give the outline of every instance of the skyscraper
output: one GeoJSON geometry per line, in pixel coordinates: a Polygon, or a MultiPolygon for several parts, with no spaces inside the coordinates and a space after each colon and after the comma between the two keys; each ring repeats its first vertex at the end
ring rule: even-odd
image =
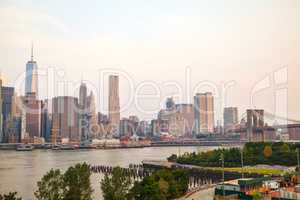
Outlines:
{"type": "Polygon", "coordinates": [[[3,124],[2,109],[2,80],[0,76],[0,143],[2,142],[3,138],[3,124]]]}
{"type": "Polygon", "coordinates": [[[14,88],[12,87],[3,87],[3,85],[1,89],[2,97],[2,119],[3,123],[2,142],[8,142],[8,127],[12,114],[12,108],[14,92],[14,88]]]}
{"type": "Polygon", "coordinates": [[[51,104],[51,100],[49,103],[49,100],[47,99],[42,102],[41,119],[41,136],[44,137],[46,142],[51,142],[51,136],[52,122],[51,108],[50,104],[51,104]]]}
{"type": "Polygon", "coordinates": [[[83,108],[86,108],[87,102],[87,88],[85,83],[81,83],[79,91],[79,106],[83,108]]]}
{"type": "Polygon", "coordinates": [[[35,137],[37,138],[41,137],[41,114],[42,102],[39,100],[37,100],[35,93],[27,93],[24,99],[24,103],[26,116],[26,133],[28,133],[28,138],[29,136],[30,141],[33,141],[35,137]]]}
{"type": "Polygon", "coordinates": [[[98,121],[97,116],[98,118],[96,111],[96,106],[95,97],[92,91],[91,90],[90,94],[87,99],[88,111],[87,109],[88,125],[88,133],[89,137],[96,137],[98,135],[97,130],[97,123],[98,121]]]}
{"type": "Polygon", "coordinates": [[[214,98],[212,94],[213,93],[207,92],[205,93],[197,93],[195,97],[194,97],[195,117],[195,129],[196,133],[213,133],[214,131],[214,98]]]}
{"type": "Polygon", "coordinates": [[[60,97],[56,97],[52,99],[52,143],[55,143],[60,141],[63,139],[68,139],[69,141],[73,141],[77,142],[80,140],[78,126],[78,98],[71,97],[67,96],[64,96],[60,97]]]}
{"type": "Polygon", "coordinates": [[[119,77],[115,75],[110,75],[112,76],[109,76],[109,115],[109,119],[112,125],[113,126],[118,128],[119,127],[120,119],[120,111],[119,92],[119,77]]]}
{"type": "Polygon", "coordinates": [[[190,136],[192,134],[193,128],[195,121],[195,117],[193,104],[176,104],[176,110],[181,114],[184,119],[184,125],[185,129],[184,134],[190,136]]]}
{"type": "Polygon", "coordinates": [[[225,133],[227,129],[235,128],[234,127],[237,123],[238,125],[238,108],[236,107],[225,107],[224,110],[223,115],[224,127],[225,133]]]}
{"type": "Polygon", "coordinates": [[[79,134],[82,141],[87,140],[88,134],[88,126],[87,111],[88,113],[87,106],[87,88],[85,83],[81,83],[79,93],[79,134]]]}
{"type": "Polygon", "coordinates": [[[38,67],[36,61],[33,60],[33,47],[32,45],[31,52],[31,60],[27,62],[26,67],[25,87],[25,95],[29,93],[35,93],[35,94],[38,100],[38,67]]]}

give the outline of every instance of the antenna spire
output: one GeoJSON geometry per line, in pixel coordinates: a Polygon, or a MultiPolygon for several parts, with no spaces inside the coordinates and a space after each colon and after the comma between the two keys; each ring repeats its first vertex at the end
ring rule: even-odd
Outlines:
{"type": "Polygon", "coordinates": [[[33,43],[32,41],[31,48],[31,61],[33,61],[33,43]]]}

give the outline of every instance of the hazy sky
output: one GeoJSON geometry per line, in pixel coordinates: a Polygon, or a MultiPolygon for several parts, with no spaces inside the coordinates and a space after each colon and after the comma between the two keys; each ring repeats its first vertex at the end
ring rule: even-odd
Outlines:
{"type": "MultiPolygon", "coordinates": [[[[269,113],[284,116],[288,114],[290,118],[300,119],[300,82],[298,78],[300,71],[300,0],[209,0],[204,1],[198,0],[113,0],[109,1],[95,0],[83,1],[69,0],[20,0],[16,1],[0,0],[0,67],[6,85],[15,85],[20,74],[24,73],[26,63],[30,57],[30,47],[33,40],[35,48],[35,58],[40,69],[51,67],[61,76],[53,82],[70,81],[72,86],[78,86],[82,77],[97,88],[105,88],[98,93],[98,108],[103,111],[107,106],[107,81],[99,78],[100,70],[106,69],[123,71],[128,74],[133,83],[134,91],[129,90],[128,82],[122,77],[120,81],[121,107],[140,88],[139,93],[155,93],[154,86],[161,91],[161,97],[157,99],[145,98],[138,103],[146,112],[140,110],[132,103],[121,115],[126,116],[130,113],[136,114],[145,119],[153,118],[166,96],[173,95],[179,103],[191,101],[194,91],[211,91],[215,93],[216,119],[221,119],[222,106],[239,106],[240,116],[247,107],[265,108],[269,113]],[[221,88],[231,81],[232,85],[224,95],[221,88]],[[175,89],[174,82],[182,87],[182,92],[175,89]],[[210,85],[196,90],[197,84],[210,85]],[[186,75],[187,65],[190,72],[190,80],[186,75]],[[176,98],[179,92],[182,99],[176,98]]],[[[39,84],[42,99],[50,96],[46,80],[42,77],[39,84]]],[[[55,95],[71,94],[65,90],[57,89],[55,95]]]]}

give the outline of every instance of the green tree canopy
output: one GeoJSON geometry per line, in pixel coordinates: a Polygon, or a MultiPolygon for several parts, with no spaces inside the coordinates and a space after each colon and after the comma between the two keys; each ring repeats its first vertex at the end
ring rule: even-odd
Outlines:
{"type": "Polygon", "coordinates": [[[63,178],[64,188],[64,200],[91,200],[93,191],[91,186],[90,179],[91,173],[89,165],[85,163],[81,164],[77,164],[73,167],[70,167],[65,173],[63,178]]]}
{"type": "Polygon", "coordinates": [[[107,200],[124,200],[129,199],[129,190],[131,185],[131,181],[130,177],[125,175],[124,171],[119,167],[113,168],[112,175],[110,176],[106,174],[104,178],[101,182],[101,187],[103,194],[104,199],[107,200]]]}
{"type": "Polygon", "coordinates": [[[42,179],[37,183],[38,189],[34,194],[37,199],[40,200],[62,200],[64,195],[63,192],[63,176],[60,171],[61,170],[55,170],[51,169],[46,175],[44,175],[42,179]]]}
{"type": "Polygon", "coordinates": [[[73,166],[68,169],[64,174],[61,174],[60,170],[55,170],[51,169],[47,174],[43,176],[41,180],[37,184],[38,188],[36,192],[34,193],[36,198],[39,200],[91,200],[91,198],[93,191],[91,187],[90,179],[91,173],[89,165],[85,163],[81,164],[76,164],[73,168],[73,166]]]}

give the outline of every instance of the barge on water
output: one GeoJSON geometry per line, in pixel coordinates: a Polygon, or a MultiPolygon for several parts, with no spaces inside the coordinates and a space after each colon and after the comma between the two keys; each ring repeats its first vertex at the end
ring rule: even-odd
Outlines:
{"type": "Polygon", "coordinates": [[[29,144],[21,144],[17,146],[16,149],[18,151],[32,151],[34,148],[34,146],[29,144]]]}

